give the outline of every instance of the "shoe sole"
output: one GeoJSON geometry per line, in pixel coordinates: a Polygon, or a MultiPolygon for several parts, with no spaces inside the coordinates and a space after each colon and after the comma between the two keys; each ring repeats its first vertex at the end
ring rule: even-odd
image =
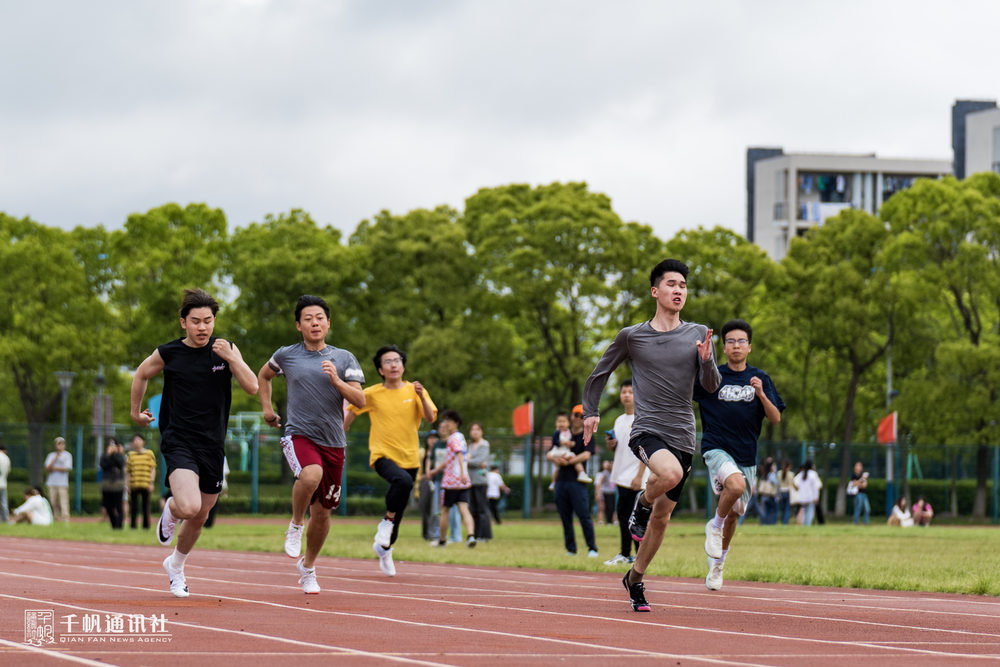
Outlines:
{"type": "Polygon", "coordinates": [[[381,570],[386,576],[390,577],[394,577],[396,573],[394,565],[391,573],[386,571],[384,564],[385,561],[379,553],[375,545],[373,543],[373,550],[379,558],[379,565],[381,570]]]}

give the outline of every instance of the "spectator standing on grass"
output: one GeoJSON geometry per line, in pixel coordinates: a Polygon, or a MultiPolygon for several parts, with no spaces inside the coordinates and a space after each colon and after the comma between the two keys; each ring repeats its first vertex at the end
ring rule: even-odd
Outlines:
{"type": "Polygon", "coordinates": [[[800,506],[799,515],[799,521],[801,525],[811,526],[815,517],[815,512],[819,497],[819,493],[823,483],[813,468],[813,460],[808,458],[792,482],[797,491],[800,506]]]}
{"type": "Polygon", "coordinates": [[[584,443],[584,411],[582,405],[576,405],[571,414],[570,430],[572,447],[569,456],[564,456],[559,445],[559,431],[553,436],[553,447],[546,456],[557,466],[555,489],[555,497],[557,509],[563,524],[566,555],[574,556],[578,553],[573,524],[574,513],[579,520],[588,549],[588,557],[597,558],[598,552],[593,523],[589,508],[589,492],[587,486],[592,480],[582,472],[585,464],[595,453],[596,445],[592,438],[589,443],[584,443]]]}
{"type": "Polygon", "coordinates": [[[468,466],[471,483],[469,508],[474,520],[474,533],[477,540],[488,540],[492,538],[492,530],[490,521],[488,499],[488,467],[491,459],[489,442],[483,438],[483,430],[481,422],[475,421],[470,426],[469,432],[471,441],[468,445],[468,466]]]}
{"type": "Polygon", "coordinates": [[[615,508],[617,493],[617,489],[615,484],[612,479],[612,474],[613,463],[610,459],[602,462],[601,470],[595,477],[594,484],[597,491],[596,496],[598,508],[599,525],[606,524],[610,525],[614,524],[615,508]]]}
{"type": "Polygon", "coordinates": [[[9,473],[11,469],[11,462],[6,452],[6,447],[0,443],[0,522],[6,523],[9,519],[8,488],[7,481],[9,473]]]}
{"type": "Polygon", "coordinates": [[[634,562],[634,558],[631,554],[633,546],[638,553],[639,543],[632,538],[628,525],[628,520],[635,504],[636,496],[644,487],[650,473],[647,467],[633,452],[629,446],[629,442],[632,425],[635,418],[633,385],[631,379],[626,379],[620,384],[619,399],[625,412],[616,419],[612,432],[615,437],[608,436],[605,441],[608,448],[614,451],[614,458],[611,477],[616,487],[617,498],[616,511],[620,535],[620,549],[617,555],[604,563],[608,566],[634,562]]]}
{"type": "Polygon", "coordinates": [[[914,520],[910,510],[908,501],[905,496],[901,496],[897,501],[893,508],[890,516],[887,521],[887,525],[901,527],[912,527],[914,524],[914,520]]]}
{"type": "Polygon", "coordinates": [[[925,500],[923,496],[918,496],[917,501],[913,504],[912,513],[915,526],[929,527],[934,514],[933,509],[930,504],[925,500]]]}
{"type": "Polygon", "coordinates": [[[24,490],[25,502],[14,510],[10,523],[26,523],[34,525],[52,525],[53,519],[51,507],[37,487],[30,487],[24,490]]]}
{"type": "Polygon", "coordinates": [[[491,513],[497,525],[502,524],[499,505],[500,504],[501,494],[510,494],[510,489],[504,483],[499,467],[494,465],[488,474],[487,497],[491,513]]]}
{"type": "Polygon", "coordinates": [[[847,488],[847,495],[853,496],[853,523],[858,524],[863,513],[865,526],[869,524],[870,510],[870,505],[867,496],[867,490],[869,473],[863,471],[863,464],[859,460],[855,465],[853,470],[852,477],[847,488]]]}
{"type": "Polygon", "coordinates": [[[68,474],[73,468],[72,456],[66,449],[66,442],[64,438],[58,436],[54,442],[55,451],[50,453],[45,460],[45,469],[49,474],[46,482],[53,511],[53,521],[60,520],[64,522],[69,522],[68,474]]]}
{"type": "Polygon", "coordinates": [[[424,445],[421,449],[422,453],[421,465],[423,473],[419,485],[419,505],[421,513],[422,536],[425,541],[436,540],[438,533],[436,524],[437,520],[438,499],[433,478],[429,473],[433,468],[433,452],[436,445],[440,440],[436,431],[432,430],[424,437],[424,445]]]}
{"type": "Polygon", "coordinates": [[[446,546],[447,542],[444,537],[448,521],[444,512],[457,505],[467,532],[467,545],[470,549],[476,546],[476,540],[474,534],[474,522],[468,509],[469,489],[471,485],[467,465],[467,448],[465,438],[459,431],[462,421],[460,414],[453,410],[444,410],[438,423],[438,431],[447,444],[447,455],[442,470],[444,474],[442,480],[442,514],[440,524],[440,538],[435,546],[446,546]]]}
{"type": "Polygon", "coordinates": [[[792,506],[792,493],[794,490],[793,480],[795,475],[792,471],[792,465],[790,459],[784,459],[778,476],[779,500],[782,525],[787,525],[791,514],[792,506]]]}
{"type": "Polygon", "coordinates": [[[124,457],[119,454],[117,443],[112,439],[108,444],[105,451],[102,455],[99,463],[102,473],[101,485],[102,493],[102,506],[105,510],[112,530],[120,530],[123,526],[122,502],[124,486],[124,471],[126,463],[124,457]]]}
{"type": "Polygon", "coordinates": [[[777,522],[778,510],[778,481],[776,471],[776,462],[769,456],[761,465],[759,473],[759,481],[758,491],[760,498],[760,520],[762,525],[773,525],[777,522]]]}
{"type": "Polygon", "coordinates": [[[126,481],[130,494],[130,506],[131,510],[130,523],[131,529],[137,529],[137,521],[141,508],[143,519],[143,529],[149,529],[151,519],[150,496],[153,490],[156,470],[156,457],[151,450],[144,448],[144,438],[138,434],[134,434],[131,441],[131,448],[126,461],[126,481]]]}

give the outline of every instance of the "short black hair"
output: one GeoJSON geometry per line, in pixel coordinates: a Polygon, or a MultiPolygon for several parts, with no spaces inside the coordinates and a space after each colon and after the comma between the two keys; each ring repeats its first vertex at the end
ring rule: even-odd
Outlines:
{"type": "Polygon", "coordinates": [[[675,259],[665,259],[655,266],[650,273],[650,279],[651,287],[657,287],[665,273],[672,272],[678,273],[682,275],[686,281],[689,273],[689,269],[687,265],[680,261],[675,259]]]}
{"type": "Polygon", "coordinates": [[[133,441],[137,438],[142,441],[145,442],[145,437],[139,433],[135,433],[130,437],[130,442],[135,442],[133,441]]]}
{"type": "Polygon", "coordinates": [[[320,297],[312,295],[303,295],[298,298],[295,310],[295,321],[299,323],[302,310],[307,307],[312,306],[317,306],[321,307],[326,315],[327,319],[329,319],[330,311],[326,301],[320,297]]]}
{"type": "Polygon", "coordinates": [[[623,388],[627,386],[630,387],[633,385],[633,381],[630,377],[630,379],[623,380],[620,385],[620,388],[623,388]]]}
{"type": "Polygon", "coordinates": [[[751,325],[742,319],[732,319],[724,324],[721,330],[721,339],[724,343],[728,333],[734,330],[743,330],[747,335],[747,339],[748,343],[752,343],[753,331],[751,325]]]}
{"type": "Polygon", "coordinates": [[[440,422],[446,420],[452,421],[460,427],[463,422],[461,415],[457,411],[450,409],[445,409],[440,413],[438,421],[440,422]]]}
{"type": "Polygon", "coordinates": [[[405,367],[407,360],[407,354],[394,345],[387,345],[380,348],[375,354],[373,360],[375,367],[377,371],[382,367],[381,360],[385,353],[394,352],[399,354],[405,367]]]}
{"type": "Polygon", "coordinates": [[[181,319],[186,319],[191,310],[205,307],[210,308],[213,316],[216,315],[219,309],[219,305],[215,298],[210,295],[199,287],[198,289],[185,289],[180,312],[181,319]]]}
{"type": "Polygon", "coordinates": [[[561,417],[565,417],[569,420],[569,412],[565,411],[560,411],[556,413],[556,418],[561,417]]]}

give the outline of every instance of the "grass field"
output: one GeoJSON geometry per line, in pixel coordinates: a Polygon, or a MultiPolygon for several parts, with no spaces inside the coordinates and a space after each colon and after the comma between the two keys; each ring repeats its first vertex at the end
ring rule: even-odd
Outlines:
{"type": "MultiPolygon", "coordinates": [[[[737,580],[891,590],[912,590],[1000,596],[1000,573],[996,566],[996,554],[1000,549],[1000,531],[993,528],[940,527],[903,529],[880,526],[859,527],[841,524],[816,527],[747,525],[739,529],[727,558],[725,580],[737,580]]],[[[618,527],[597,526],[600,559],[588,559],[577,528],[578,546],[584,552],[575,557],[565,557],[559,521],[523,521],[514,519],[494,528],[495,539],[471,550],[462,544],[452,544],[445,548],[432,548],[420,539],[419,522],[405,520],[395,552],[396,562],[415,561],[571,570],[600,571],[620,570],[602,564],[618,551],[618,527]]],[[[707,572],[702,521],[681,520],[672,522],[664,544],[649,570],[649,574],[703,578],[707,572]]],[[[204,531],[197,547],[272,552],[282,559],[284,522],[221,517],[215,528],[204,531]]],[[[105,523],[75,523],[48,527],[0,525],[0,536],[17,536],[116,543],[154,545],[155,539],[151,532],[126,530],[113,533],[105,523]]],[[[323,555],[375,559],[371,548],[376,519],[336,518],[323,555]]]]}

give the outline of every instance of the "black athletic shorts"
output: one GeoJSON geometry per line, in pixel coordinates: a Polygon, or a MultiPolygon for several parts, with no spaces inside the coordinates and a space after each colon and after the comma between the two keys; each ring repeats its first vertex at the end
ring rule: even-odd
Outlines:
{"type": "Polygon", "coordinates": [[[161,444],[161,452],[166,463],[166,483],[169,488],[169,475],[174,471],[179,469],[190,470],[199,475],[199,490],[205,494],[217,494],[221,493],[224,476],[224,448],[210,449],[195,448],[185,444],[171,442],[161,444]]]}
{"type": "Polygon", "coordinates": [[[655,435],[641,432],[630,437],[629,446],[634,455],[648,466],[649,459],[656,451],[667,450],[678,460],[682,468],[683,474],[678,484],[664,494],[672,501],[679,502],[682,492],[691,470],[693,458],[692,454],[678,449],[666,443],[655,435]]]}
{"type": "Polygon", "coordinates": [[[443,499],[442,504],[444,508],[449,508],[459,502],[462,502],[468,504],[469,500],[469,489],[443,489],[443,499]]]}

